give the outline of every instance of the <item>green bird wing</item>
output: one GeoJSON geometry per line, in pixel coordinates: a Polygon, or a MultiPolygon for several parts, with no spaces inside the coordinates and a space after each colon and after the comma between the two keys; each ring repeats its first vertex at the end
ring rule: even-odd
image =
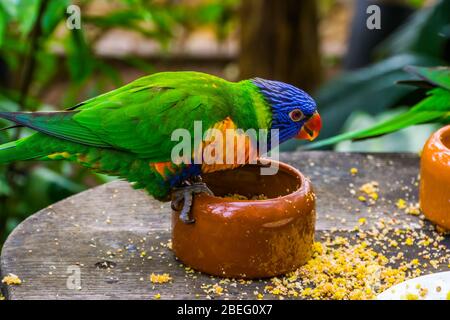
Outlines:
{"type": "Polygon", "coordinates": [[[134,153],[137,157],[148,159],[153,162],[167,161],[171,160],[171,150],[179,141],[171,141],[172,132],[177,129],[185,129],[189,131],[193,141],[194,121],[202,121],[203,132],[232,114],[232,84],[224,80],[206,74],[191,72],[173,73],[160,73],[139,79],[125,86],[82,103],[64,112],[42,113],[16,113],[7,117],[3,114],[1,116],[44,133],[79,143],[99,147],[116,149],[134,153]]]}
{"type": "Polygon", "coordinates": [[[91,109],[83,110],[73,116],[74,120],[93,132],[114,148],[134,153],[143,158],[148,158],[154,161],[168,161],[173,147],[177,142],[171,140],[172,133],[177,129],[185,129],[192,135],[194,131],[194,121],[201,121],[204,130],[227,117],[230,106],[226,105],[220,98],[208,96],[204,92],[202,95],[178,88],[176,89],[164,89],[156,94],[149,97],[149,91],[141,91],[133,94],[133,103],[118,101],[106,101],[91,109]]]}

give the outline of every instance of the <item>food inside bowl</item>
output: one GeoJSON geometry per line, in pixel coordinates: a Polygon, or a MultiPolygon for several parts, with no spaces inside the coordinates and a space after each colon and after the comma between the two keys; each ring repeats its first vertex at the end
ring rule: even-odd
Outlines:
{"type": "Polygon", "coordinates": [[[265,200],[269,199],[266,195],[262,194],[253,195],[249,197],[250,196],[247,196],[239,194],[226,194],[226,195],[222,197],[226,199],[239,200],[265,200]]]}

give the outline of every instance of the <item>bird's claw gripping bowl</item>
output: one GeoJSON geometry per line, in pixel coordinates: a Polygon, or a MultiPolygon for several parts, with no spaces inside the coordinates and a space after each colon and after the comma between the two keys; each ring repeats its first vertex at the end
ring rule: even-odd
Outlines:
{"type": "Polygon", "coordinates": [[[195,220],[195,224],[185,224],[179,218],[179,212],[174,211],[172,217],[172,235],[173,249],[177,257],[187,265],[197,270],[213,275],[234,278],[256,278],[269,277],[287,273],[294,270],[308,261],[311,256],[315,227],[315,197],[310,182],[297,170],[287,164],[276,162],[280,167],[276,175],[261,175],[260,170],[263,164],[247,165],[235,170],[217,172],[205,175],[203,179],[216,196],[201,194],[195,196],[191,213],[195,220]],[[237,194],[248,196],[264,194],[267,200],[235,200],[231,198],[219,197],[228,194],[237,194]]]}

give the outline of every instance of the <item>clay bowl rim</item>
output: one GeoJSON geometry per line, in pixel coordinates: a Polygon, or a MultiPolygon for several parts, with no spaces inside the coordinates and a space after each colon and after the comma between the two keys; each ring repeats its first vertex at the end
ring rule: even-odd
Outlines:
{"type": "Polygon", "coordinates": [[[286,163],[276,160],[264,158],[264,161],[268,161],[268,164],[263,164],[259,161],[255,164],[247,164],[243,166],[257,166],[262,167],[267,166],[271,163],[277,163],[279,167],[279,170],[282,170],[293,178],[299,178],[300,182],[299,181],[300,186],[296,189],[284,195],[279,196],[266,199],[257,200],[247,199],[249,200],[227,198],[219,196],[214,195],[210,195],[203,193],[198,196],[202,198],[207,201],[211,204],[216,203],[245,203],[249,205],[254,204],[267,204],[271,202],[286,200],[290,198],[304,197],[308,194],[312,192],[312,189],[310,180],[302,174],[299,170],[292,166],[286,163]]]}
{"type": "Polygon", "coordinates": [[[443,140],[446,138],[450,137],[450,125],[448,125],[441,128],[434,133],[432,135],[434,144],[437,146],[440,151],[444,151],[445,153],[450,154],[450,147],[445,144],[443,140]]]}

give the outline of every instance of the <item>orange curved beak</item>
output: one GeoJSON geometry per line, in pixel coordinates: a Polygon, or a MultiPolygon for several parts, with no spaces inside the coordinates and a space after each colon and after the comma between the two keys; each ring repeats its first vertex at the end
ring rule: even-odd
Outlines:
{"type": "Polygon", "coordinates": [[[320,131],[322,127],[322,123],[321,118],[318,112],[315,112],[312,116],[303,126],[296,138],[299,139],[303,139],[312,141],[313,140],[318,136],[320,131]]]}

